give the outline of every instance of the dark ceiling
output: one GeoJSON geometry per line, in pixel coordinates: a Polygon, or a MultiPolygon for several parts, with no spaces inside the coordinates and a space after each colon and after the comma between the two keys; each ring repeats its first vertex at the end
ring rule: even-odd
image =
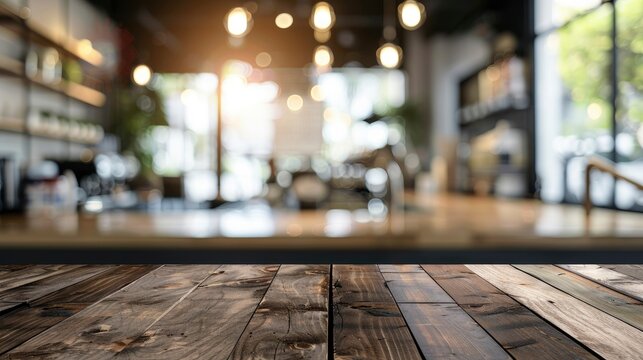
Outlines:
{"type": "MultiPolygon", "coordinates": [[[[172,0],[89,0],[103,9],[125,30],[123,34],[125,61],[149,63],[157,72],[182,72],[209,71],[227,58],[235,58],[253,62],[257,53],[267,50],[272,56],[272,67],[301,67],[311,62],[314,47],[318,44],[308,23],[308,17],[314,0],[256,0],[257,9],[254,15],[254,28],[239,47],[231,46],[223,26],[224,15],[233,7],[248,3],[244,1],[172,0]],[[282,12],[290,12],[296,19],[290,29],[279,29],[274,24],[275,15],[282,12]]],[[[355,62],[367,67],[375,65],[375,51],[380,44],[384,15],[384,3],[391,10],[394,0],[381,1],[365,0],[328,0],[335,9],[337,20],[328,45],[334,50],[336,67],[355,62]]],[[[496,31],[511,31],[522,37],[525,26],[525,5],[528,0],[422,0],[427,6],[427,21],[420,30],[425,37],[440,33],[452,33],[469,29],[483,22],[496,31]]],[[[406,31],[398,28],[399,39],[403,44],[406,31]]]]}

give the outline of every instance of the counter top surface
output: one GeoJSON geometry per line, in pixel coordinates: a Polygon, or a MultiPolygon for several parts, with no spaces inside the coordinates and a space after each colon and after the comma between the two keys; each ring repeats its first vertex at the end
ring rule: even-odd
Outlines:
{"type": "Polygon", "coordinates": [[[500,199],[455,195],[429,195],[407,194],[406,203],[407,212],[393,212],[385,219],[374,218],[368,211],[326,210],[296,212],[270,209],[267,205],[255,202],[211,210],[197,210],[151,213],[143,212],[109,212],[96,215],[80,214],[26,216],[4,215],[0,218],[0,248],[78,248],[99,249],[103,248],[190,249],[406,249],[561,249],[598,250],[603,248],[643,250],[643,214],[600,209],[594,209],[588,223],[581,206],[545,204],[535,200],[500,199]]]}

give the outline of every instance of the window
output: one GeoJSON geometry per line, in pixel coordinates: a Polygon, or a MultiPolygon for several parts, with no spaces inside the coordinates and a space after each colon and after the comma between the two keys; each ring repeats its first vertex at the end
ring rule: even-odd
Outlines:
{"type": "MultiPolygon", "coordinates": [[[[617,161],[617,169],[633,177],[643,175],[643,154],[641,150],[643,136],[639,136],[642,119],[643,62],[639,61],[643,53],[643,33],[640,28],[643,21],[643,0],[616,0],[615,4],[610,2],[553,0],[536,1],[536,109],[537,171],[540,181],[542,198],[547,201],[582,202],[584,189],[584,169],[587,156],[596,155],[617,161]],[[613,63],[614,46],[618,46],[618,64],[613,63]],[[612,76],[615,64],[618,72],[617,80],[612,76]],[[615,94],[617,101],[615,110],[612,102],[615,94]],[[618,31],[614,33],[614,18],[618,31]]],[[[614,184],[611,175],[595,172],[592,176],[592,199],[596,205],[641,210],[643,199],[638,192],[627,184],[614,184]]]]}

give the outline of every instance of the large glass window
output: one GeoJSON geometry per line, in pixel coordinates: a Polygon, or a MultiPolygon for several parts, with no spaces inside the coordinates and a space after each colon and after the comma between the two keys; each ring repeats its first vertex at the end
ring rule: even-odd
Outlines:
{"type": "MultiPolygon", "coordinates": [[[[616,131],[615,146],[618,164],[618,168],[622,173],[639,181],[643,181],[643,0],[619,0],[616,2],[617,20],[618,72],[618,98],[616,116],[616,131]]],[[[616,187],[615,205],[619,208],[643,211],[643,198],[638,190],[628,183],[619,182],[616,187]]]]}
{"type": "MultiPolygon", "coordinates": [[[[632,177],[643,176],[641,144],[641,96],[643,73],[642,53],[643,45],[643,34],[641,30],[643,7],[643,0],[616,0],[616,4],[609,2],[544,0],[536,2],[536,109],[537,171],[540,181],[542,198],[547,201],[581,202],[583,198],[585,165],[588,156],[596,155],[616,160],[618,169],[632,177]],[[616,87],[613,75],[613,48],[618,45],[618,79],[616,87]],[[612,98],[615,93],[618,100],[616,110],[612,105],[612,98]],[[617,19],[617,35],[613,30],[613,18],[617,19]]],[[[640,205],[641,197],[638,192],[627,184],[615,184],[611,176],[596,171],[592,176],[592,199],[596,205],[633,209],[640,205]]]]}

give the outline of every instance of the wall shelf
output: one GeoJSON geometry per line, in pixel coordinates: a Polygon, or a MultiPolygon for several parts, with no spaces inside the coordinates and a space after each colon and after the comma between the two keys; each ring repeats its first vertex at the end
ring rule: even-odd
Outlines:
{"type": "MultiPolygon", "coordinates": [[[[95,107],[102,107],[106,101],[106,96],[101,92],[81,84],[74,83],[66,81],[62,81],[58,83],[47,83],[38,77],[34,78],[26,77],[29,82],[42,88],[62,94],[70,98],[95,107]]],[[[5,57],[0,55],[0,73],[18,77],[24,77],[24,74],[22,70],[22,64],[20,61],[5,57]]]]}
{"type": "Polygon", "coordinates": [[[4,4],[0,3],[0,17],[20,24],[29,36],[31,41],[47,46],[55,47],[66,55],[94,66],[98,68],[103,64],[103,55],[95,49],[83,45],[81,41],[75,40],[71,40],[61,41],[53,38],[43,29],[39,28],[39,26],[30,22],[15,11],[4,4]]]}
{"type": "Polygon", "coordinates": [[[27,136],[35,138],[43,139],[48,140],[53,140],[77,144],[86,145],[95,145],[100,141],[91,141],[79,139],[75,139],[68,136],[63,136],[45,133],[30,132],[25,130],[21,120],[17,119],[4,119],[0,118],[0,133],[8,133],[27,136]]]}

